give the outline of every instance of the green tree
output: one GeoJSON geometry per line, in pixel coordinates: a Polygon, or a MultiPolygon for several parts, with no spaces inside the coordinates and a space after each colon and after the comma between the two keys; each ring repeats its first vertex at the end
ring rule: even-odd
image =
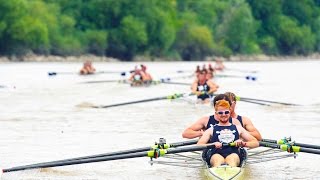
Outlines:
{"type": "Polygon", "coordinates": [[[276,37],[278,40],[279,46],[281,47],[282,53],[287,54],[307,54],[313,51],[315,43],[316,43],[315,36],[312,32],[310,27],[308,26],[298,26],[298,23],[292,19],[286,16],[281,16],[279,20],[279,27],[277,32],[276,37]]]}
{"type": "Polygon", "coordinates": [[[181,56],[184,60],[201,60],[206,56],[212,54],[213,46],[214,46],[213,39],[212,35],[209,29],[205,26],[194,26],[196,25],[190,26],[187,25],[179,31],[177,35],[177,38],[175,43],[175,47],[181,56]]]}
{"type": "Polygon", "coordinates": [[[145,23],[136,18],[132,16],[126,16],[122,21],[120,27],[117,31],[111,31],[109,51],[110,55],[124,59],[130,60],[138,53],[143,51],[147,43],[148,39],[148,37],[146,31],[146,27],[145,23]]]}
{"type": "Polygon", "coordinates": [[[217,31],[216,36],[217,41],[225,41],[225,44],[235,53],[246,54],[259,53],[260,49],[257,43],[256,34],[257,28],[258,30],[259,25],[252,16],[251,11],[247,3],[243,1],[237,1],[237,3],[232,6],[229,10],[225,12],[222,23],[218,27],[217,31]]]}

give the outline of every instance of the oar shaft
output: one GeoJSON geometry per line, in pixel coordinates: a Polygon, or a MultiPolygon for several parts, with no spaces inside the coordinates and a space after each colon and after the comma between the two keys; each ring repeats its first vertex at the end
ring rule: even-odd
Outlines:
{"type": "Polygon", "coordinates": [[[102,83],[115,82],[120,82],[118,83],[123,82],[128,82],[125,80],[100,80],[96,81],[87,81],[82,83],[102,83]]]}
{"type": "Polygon", "coordinates": [[[167,99],[167,97],[158,97],[160,98],[155,98],[142,100],[129,102],[122,103],[110,105],[100,106],[93,106],[93,108],[106,108],[119,106],[126,105],[141,103],[146,102],[161,100],[167,99]]]}
{"type": "Polygon", "coordinates": [[[184,85],[191,86],[191,83],[187,83],[177,82],[162,82],[160,83],[169,84],[180,85],[184,85]]]}
{"type": "MultiPolygon", "coordinates": [[[[178,94],[176,94],[168,96],[154,98],[141,100],[137,101],[128,102],[116,104],[109,105],[103,106],[90,106],[93,108],[106,108],[119,106],[126,105],[134,104],[139,103],[154,101],[160,100],[171,99],[176,99],[184,96],[184,94],[182,93],[178,94]]],[[[191,95],[193,94],[188,94],[191,95]]]]}
{"type": "Polygon", "coordinates": [[[316,149],[320,149],[320,146],[318,145],[307,144],[301,143],[294,143],[294,145],[302,147],[316,149]]]}
{"type": "Polygon", "coordinates": [[[300,147],[300,151],[298,152],[302,152],[316,154],[320,154],[320,150],[316,149],[313,149],[300,147]]]}
{"type": "Polygon", "coordinates": [[[264,139],[261,140],[264,142],[272,143],[281,144],[279,145],[289,143],[291,145],[303,147],[308,148],[316,149],[320,149],[320,146],[318,145],[307,144],[294,142],[287,142],[287,140],[280,139],[280,140],[264,139]]]}
{"type": "Polygon", "coordinates": [[[49,163],[33,164],[29,165],[21,166],[5,169],[3,169],[4,174],[5,173],[8,172],[24,170],[30,169],[43,168],[54,167],[71,165],[89,163],[105,161],[109,161],[123,159],[127,159],[139,157],[143,157],[147,156],[147,152],[138,152],[140,153],[130,154],[119,155],[113,156],[101,157],[86,159],[75,160],[69,161],[54,162],[49,163]]]}
{"type": "MultiPolygon", "coordinates": [[[[93,155],[87,156],[78,157],[74,158],[60,160],[48,162],[33,164],[35,165],[39,165],[51,163],[58,163],[62,162],[78,160],[83,159],[87,159],[101,157],[113,156],[127,154],[135,153],[139,152],[148,151],[154,148],[152,147],[142,147],[144,148],[139,148],[127,150],[112,152],[100,154],[93,155]]],[[[191,140],[189,141],[177,142],[169,144],[166,145],[169,147],[177,147],[191,145],[196,144],[198,140],[191,140]]]]}
{"type": "Polygon", "coordinates": [[[274,148],[289,152],[303,152],[307,153],[320,154],[320,150],[316,149],[304,148],[305,147],[295,146],[283,145],[271,143],[261,142],[260,140],[259,144],[260,146],[274,148]]]}
{"type": "Polygon", "coordinates": [[[241,100],[244,102],[256,104],[266,106],[270,106],[270,104],[263,103],[254,101],[246,100],[241,100]]]}
{"type": "Polygon", "coordinates": [[[272,103],[284,105],[297,106],[301,106],[297,104],[288,103],[280,102],[267,100],[257,99],[244,97],[240,97],[241,102],[243,100],[259,101],[262,102],[272,103]]]}
{"type": "Polygon", "coordinates": [[[196,139],[194,140],[187,141],[172,143],[171,142],[170,147],[178,147],[182,146],[193,145],[197,143],[199,141],[196,139]]]}

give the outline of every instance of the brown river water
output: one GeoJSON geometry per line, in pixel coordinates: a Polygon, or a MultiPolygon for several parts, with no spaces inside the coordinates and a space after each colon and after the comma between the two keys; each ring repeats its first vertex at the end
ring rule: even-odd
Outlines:
{"type": "MultiPolygon", "coordinates": [[[[107,73],[88,76],[80,76],[75,74],[83,64],[79,63],[28,62],[30,63],[0,63],[0,72],[0,94],[0,167],[7,168],[23,165],[103,153],[149,146],[160,138],[166,138],[167,142],[177,142],[184,141],[180,134],[186,127],[199,118],[213,113],[213,109],[208,105],[194,104],[194,97],[183,98],[176,100],[162,100],[102,109],[89,108],[88,104],[105,105],[171,95],[175,93],[190,93],[190,87],[181,85],[161,84],[148,87],[131,87],[127,84],[119,83],[82,83],[88,81],[123,79],[120,73],[107,73]],[[58,74],[54,76],[48,76],[49,71],[64,72],[74,72],[74,74],[58,74]]],[[[238,101],[237,110],[238,114],[250,117],[254,124],[260,131],[263,137],[269,139],[278,139],[291,136],[296,142],[320,145],[320,75],[319,71],[320,61],[278,61],[276,62],[225,62],[226,66],[231,69],[224,74],[232,74],[242,77],[236,78],[219,78],[215,80],[220,86],[218,93],[231,91],[243,97],[299,104],[303,106],[287,106],[274,104],[270,106],[266,106],[238,101]],[[240,72],[232,69],[257,70],[257,73],[240,72]],[[245,80],[247,75],[256,77],[257,81],[245,80]]],[[[156,164],[151,166],[147,157],[94,163],[4,173],[0,179],[43,180],[62,180],[139,179],[206,179],[201,170],[197,168],[178,167],[156,164]]],[[[290,158],[247,165],[242,178],[246,179],[320,179],[320,155],[300,153],[296,159],[290,158]]],[[[193,78],[177,78],[189,73],[176,73],[180,70],[192,72],[200,62],[146,62],[149,72],[157,79],[170,77],[174,82],[183,82],[192,84],[193,78]]],[[[100,62],[93,64],[98,71],[126,71],[141,63],[100,62]]]]}

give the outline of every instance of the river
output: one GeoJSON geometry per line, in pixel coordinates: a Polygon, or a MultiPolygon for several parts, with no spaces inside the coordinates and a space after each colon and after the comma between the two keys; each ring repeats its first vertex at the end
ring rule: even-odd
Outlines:
{"type": "MultiPolygon", "coordinates": [[[[167,142],[175,142],[184,141],[180,134],[186,127],[199,118],[213,113],[211,106],[194,104],[192,97],[175,100],[162,100],[109,108],[98,109],[85,107],[90,104],[99,105],[106,105],[165,96],[177,93],[190,93],[190,86],[163,84],[146,87],[134,88],[122,83],[82,83],[88,81],[123,79],[120,73],[108,73],[85,76],[80,76],[76,74],[58,74],[54,76],[48,76],[48,72],[52,71],[61,72],[77,72],[83,64],[79,63],[28,62],[16,63],[0,63],[0,97],[0,167],[8,168],[22,165],[115,151],[150,146],[160,138],[166,138],[167,142]]],[[[224,62],[230,70],[223,73],[243,76],[238,78],[216,78],[216,83],[220,85],[219,93],[231,91],[243,97],[299,104],[302,106],[290,106],[278,105],[266,106],[239,101],[237,105],[236,113],[249,117],[262,134],[263,138],[272,139],[278,139],[291,136],[296,142],[320,145],[320,100],[319,73],[320,61],[300,61],[246,62],[224,62]],[[258,73],[244,73],[230,69],[254,70],[258,73]],[[248,75],[256,77],[256,81],[245,79],[248,75]]],[[[49,180],[72,179],[78,180],[125,179],[205,179],[202,171],[196,168],[176,167],[155,164],[151,166],[147,157],[133,159],[93,163],[59,167],[12,172],[3,174],[1,179],[38,180],[42,179],[49,180]]],[[[320,155],[304,153],[299,153],[298,157],[247,165],[244,175],[246,179],[320,179],[320,155]]],[[[155,79],[171,77],[172,81],[179,82],[192,83],[193,78],[177,78],[188,73],[177,73],[178,69],[193,72],[197,64],[202,66],[202,62],[146,62],[149,71],[155,79]]],[[[126,71],[141,63],[135,62],[97,62],[93,64],[98,71],[126,71]]]]}

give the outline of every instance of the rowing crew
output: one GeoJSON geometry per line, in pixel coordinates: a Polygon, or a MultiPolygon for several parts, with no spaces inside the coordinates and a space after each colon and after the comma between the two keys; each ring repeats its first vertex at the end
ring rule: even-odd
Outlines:
{"type": "Polygon", "coordinates": [[[242,159],[240,154],[241,152],[239,147],[243,147],[254,148],[259,146],[258,140],[262,140],[260,133],[254,126],[249,118],[238,115],[235,112],[236,101],[236,97],[233,93],[227,92],[227,93],[218,95],[214,98],[213,102],[215,113],[214,115],[203,117],[198,120],[184,131],[182,135],[184,138],[188,138],[190,139],[194,138],[199,137],[198,145],[203,145],[209,143],[213,143],[216,148],[212,148],[207,151],[204,151],[203,154],[204,159],[208,164],[210,166],[217,167],[223,164],[227,164],[233,167],[239,166],[242,159]],[[230,143],[235,142],[237,147],[225,146],[222,147],[222,143],[230,143]]]}
{"type": "Polygon", "coordinates": [[[197,95],[197,101],[200,102],[205,103],[209,103],[213,93],[217,91],[219,87],[216,83],[213,82],[212,78],[210,78],[210,75],[208,76],[209,73],[210,74],[214,73],[212,71],[204,69],[197,71],[197,77],[195,81],[193,83],[191,87],[192,93],[195,93],[193,94],[197,95]]]}
{"type": "Polygon", "coordinates": [[[132,72],[130,76],[129,81],[131,85],[131,86],[135,86],[150,85],[152,82],[152,77],[147,71],[146,72],[147,68],[145,65],[141,64],[139,69],[136,65],[135,68],[132,72]]]}
{"type": "Polygon", "coordinates": [[[81,74],[79,75],[86,75],[93,74],[97,71],[96,70],[92,65],[92,62],[88,60],[89,61],[85,61],[83,64],[83,67],[81,69],[79,73],[81,74]]]}

